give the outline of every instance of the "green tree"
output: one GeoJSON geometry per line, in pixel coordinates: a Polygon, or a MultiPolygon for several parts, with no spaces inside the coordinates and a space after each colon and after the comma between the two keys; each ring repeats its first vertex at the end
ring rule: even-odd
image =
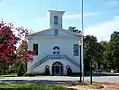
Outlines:
{"type": "Polygon", "coordinates": [[[111,69],[111,61],[112,57],[111,54],[110,50],[111,52],[110,47],[110,42],[104,41],[102,41],[100,42],[103,47],[103,59],[102,63],[103,63],[105,69],[111,69]]]}
{"type": "Polygon", "coordinates": [[[70,26],[68,29],[70,31],[77,33],[81,33],[81,31],[75,27],[70,26]]]}
{"type": "Polygon", "coordinates": [[[103,56],[102,58],[103,52],[103,47],[98,41],[97,43],[97,38],[93,36],[88,35],[84,37],[84,65],[85,71],[89,70],[90,61],[92,60],[92,62],[94,62],[98,64],[99,67],[100,65],[102,61],[103,56]]]}
{"type": "Polygon", "coordinates": [[[109,60],[111,68],[115,69],[118,73],[119,71],[119,64],[118,66],[119,62],[119,44],[118,46],[119,38],[119,32],[115,31],[111,34],[111,38],[109,44],[109,48],[108,46],[109,50],[108,55],[109,53],[108,57],[110,61],[109,60]],[[109,55],[110,55],[110,56],[109,57],[109,55]]]}

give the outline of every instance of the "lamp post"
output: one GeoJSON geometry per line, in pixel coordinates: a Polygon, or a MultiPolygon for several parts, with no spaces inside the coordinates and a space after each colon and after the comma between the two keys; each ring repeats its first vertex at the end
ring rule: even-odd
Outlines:
{"type": "Polygon", "coordinates": [[[116,44],[116,50],[118,54],[119,52],[119,41],[117,41],[116,44]]]}
{"type": "Polygon", "coordinates": [[[81,70],[82,66],[81,63],[82,65],[81,58],[82,60],[81,55],[82,55],[81,52],[81,48],[82,42],[80,41],[78,42],[79,50],[80,62],[80,81],[78,82],[82,82],[82,70],[81,72],[82,68],[81,70]]]}
{"type": "Polygon", "coordinates": [[[90,84],[92,84],[92,64],[91,55],[89,59],[90,59],[90,84]]]}

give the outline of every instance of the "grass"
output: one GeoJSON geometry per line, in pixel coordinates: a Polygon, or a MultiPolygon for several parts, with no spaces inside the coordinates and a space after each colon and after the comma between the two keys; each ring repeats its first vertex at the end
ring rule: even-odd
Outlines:
{"type": "Polygon", "coordinates": [[[9,73],[11,74],[1,75],[0,76],[1,77],[17,77],[17,74],[15,73],[9,73]]]}
{"type": "MultiPolygon", "coordinates": [[[[9,73],[11,74],[1,75],[0,74],[0,78],[3,77],[20,77],[16,75],[18,74],[16,73],[9,73]]],[[[28,76],[32,77],[39,76],[44,76],[46,75],[38,74],[26,74],[23,76],[28,76]]]]}
{"type": "Polygon", "coordinates": [[[0,84],[0,90],[74,90],[70,88],[68,88],[58,87],[58,86],[47,84],[0,84]]]}

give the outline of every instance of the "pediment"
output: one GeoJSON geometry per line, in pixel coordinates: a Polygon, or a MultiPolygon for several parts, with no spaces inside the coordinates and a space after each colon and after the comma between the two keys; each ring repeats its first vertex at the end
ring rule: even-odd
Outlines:
{"type": "Polygon", "coordinates": [[[81,34],[77,34],[73,32],[63,29],[57,29],[52,28],[44,30],[43,30],[39,32],[32,34],[30,35],[35,36],[56,36],[69,37],[81,37],[81,34]],[[58,32],[58,35],[55,35],[55,30],[59,31],[58,32]]]}

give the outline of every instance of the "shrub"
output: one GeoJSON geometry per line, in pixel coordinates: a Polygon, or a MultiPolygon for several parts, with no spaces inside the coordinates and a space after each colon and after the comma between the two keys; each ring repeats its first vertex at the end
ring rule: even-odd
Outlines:
{"type": "Polygon", "coordinates": [[[49,68],[46,68],[45,71],[45,75],[50,75],[50,73],[49,68]]]}
{"type": "Polygon", "coordinates": [[[72,75],[72,69],[69,67],[67,70],[67,75],[70,76],[72,75]]]}
{"type": "Polygon", "coordinates": [[[26,71],[25,66],[26,65],[22,62],[21,61],[18,67],[17,74],[19,76],[23,76],[25,73],[26,71]]]}

